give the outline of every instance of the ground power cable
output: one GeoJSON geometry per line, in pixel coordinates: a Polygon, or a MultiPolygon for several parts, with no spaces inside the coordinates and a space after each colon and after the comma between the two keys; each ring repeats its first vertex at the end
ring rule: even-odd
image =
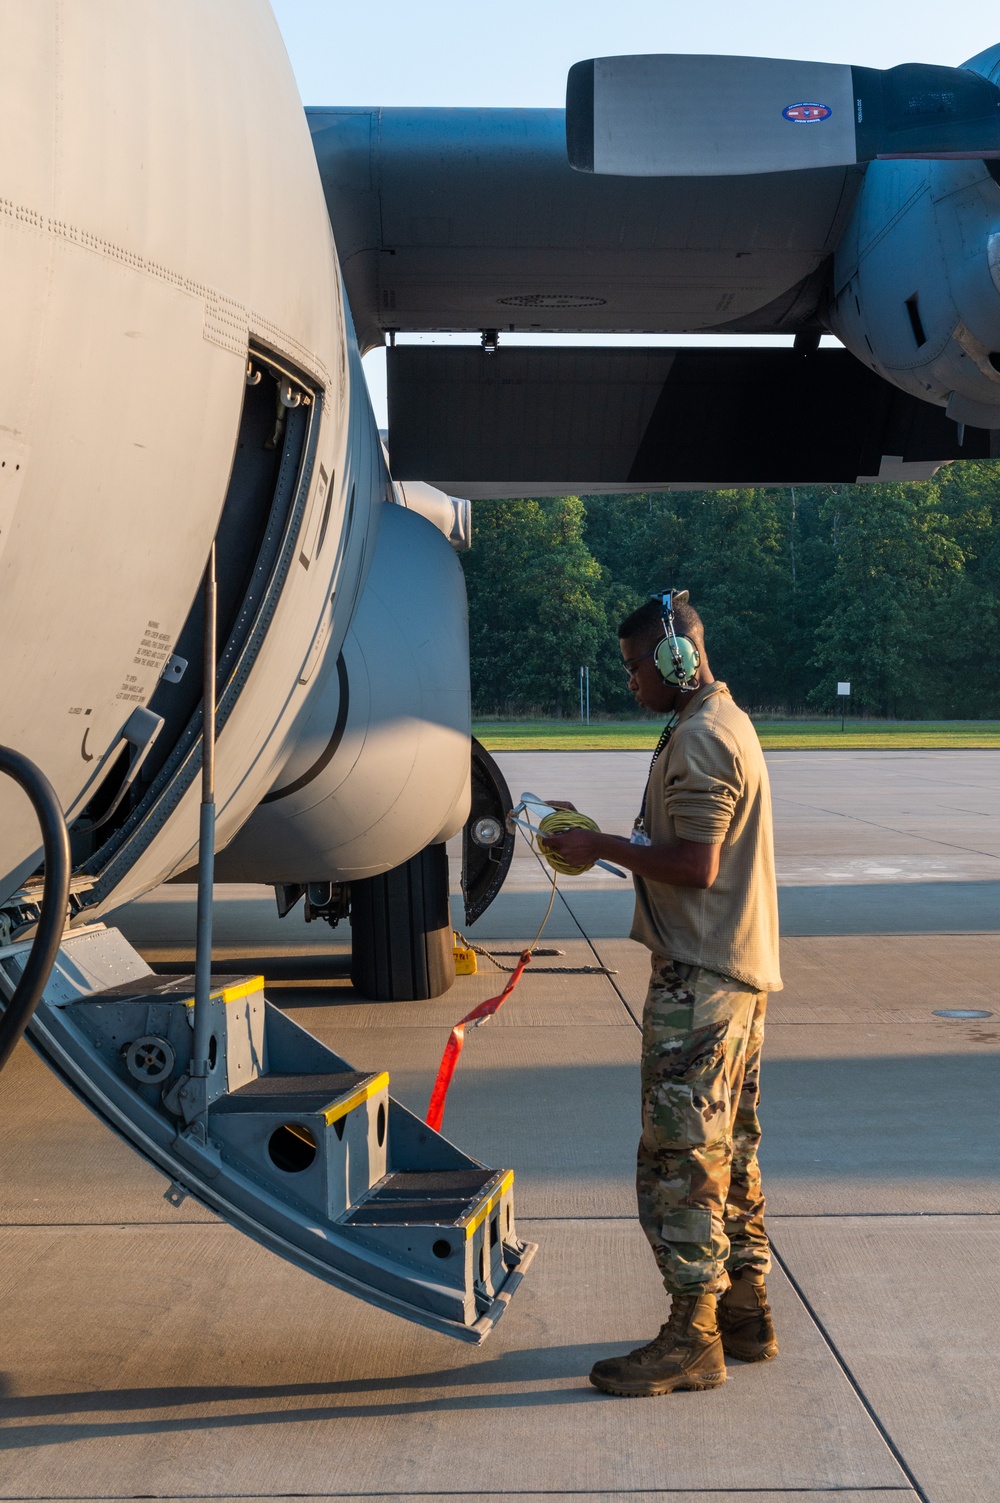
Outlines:
{"type": "Polygon", "coordinates": [[[552,910],[556,891],[556,876],[553,872],[549,901],[543,918],[534,938],[522,953],[501,993],[480,1003],[453,1026],[444,1050],[432,1090],[425,1123],[435,1131],[440,1131],[448,1092],[459,1058],[464,1047],[465,1027],[473,1028],[484,1025],[499,1010],[518,984],[546,925],[552,910]]]}
{"type": "MultiPolygon", "coordinates": [[[[641,1031],[641,1020],[636,1017],[623,992],[614,978],[617,973],[604,966],[602,959],[593,942],[571,906],[562,889],[558,889],[558,895],[567,912],[596,959],[601,972],[605,974],[634,1025],[641,1031]]],[[[544,859],[531,842],[522,832],[522,837],[529,846],[533,855],[544,871],[545,867],[544,859]]]]}
{"type": "MultiPolygon", "coordinates": [[[[446,1044],[432,1090],[425,1123],[435,1131],[440,1131],[448,1092],[464,1045],[465,1030],[482,1026],[501,1008],[520,981],[552,913],[557,891],[596,959],[601,972],[607,977],[635,1024],[636,1019],[589,937],[558,888],[558,875],[583,875],[594,863],[574,865],[544,847],[544,835],[562,833],[575,827],[599,832],[599,828],[593,820],[577,811],[558,810],[544,816],[525,838],[544,871],[546,863],[551,870],[549,901],[542,921],[534,937],[522,953],[501,993],[480,1003],[453,1026],[446,1044]],[[536,835],[542,838],[542,851],[537,850],[536,835]]],[[[514,820],[523,834],[522,821],[514,820]]]]}

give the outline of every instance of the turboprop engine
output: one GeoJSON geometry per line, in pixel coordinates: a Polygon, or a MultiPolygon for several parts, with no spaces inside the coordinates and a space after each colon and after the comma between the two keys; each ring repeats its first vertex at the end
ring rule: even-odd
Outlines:
{"type": "MultiPolygon", "coordinates": [[[[944,407],[957,424],[1000,429],[1000,162],[994,157],[985,160],[875,161],[868,166],[852,215],[835,253],[834,296],[827,314],[830,328],[856,356],[901,389],[944,407]]],[[[995,48],[966,64],[994,84],[1000,75],[1000,48],[995,48]]]]}
{"type": "Polygon", "coordinates": [[[960,68],[908,63],[886,71],[779,59],[671,56],[605,58],[578,64],[570,73],[567,98],[567,140],[570,163],[579,171],[601,175],[684,178],[852,168],[860,175],[849,219],[836,238],[831,288],[818,316],[856,357],[896,387],[944,408],[959,427],[1000,428],[1000,48],[989,49],[960,68]],[[724,99],[726,106],[707,115],[704,99],[724,99]]]}

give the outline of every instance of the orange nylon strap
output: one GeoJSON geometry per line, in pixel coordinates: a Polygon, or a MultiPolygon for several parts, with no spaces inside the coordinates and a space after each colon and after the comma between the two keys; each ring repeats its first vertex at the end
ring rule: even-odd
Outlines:
{"type": "Polygon", "coordinates": [[[446,1044],[432,1092],[426,1120],[426,1124],[435,1131],[440,1131],[447,1095],[456,1066],[464,1045],[464,1036],[466,1025],[471,1028],[480,1026],[496,1013],[514,989],[531,959],[531,951],[524,951],[521,956],[502,993],[479,1004],[455,1025],[446,1044]]]}

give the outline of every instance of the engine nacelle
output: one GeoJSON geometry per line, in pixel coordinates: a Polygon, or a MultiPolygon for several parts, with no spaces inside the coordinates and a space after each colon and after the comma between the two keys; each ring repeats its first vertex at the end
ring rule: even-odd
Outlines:
{"type": "MultiPolygon", "coordinates": [[[[968,161],[872,161],[835,255],[835,296],[830,312],[830,327],[852,353],[897,387],[943,407],[958,424],[1000,429],[1000,187],[996,162],[968,161]]],[[[994,49],[967,65],[995,81],[1000,69],[1000,49],[994,49]]]]}

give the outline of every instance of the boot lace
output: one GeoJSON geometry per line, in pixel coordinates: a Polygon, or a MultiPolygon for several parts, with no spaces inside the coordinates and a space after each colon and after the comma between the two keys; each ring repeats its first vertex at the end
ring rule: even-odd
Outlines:
{"type": "Polygon", "coordinates": [[[687,1312],[682,1309],[681,1297],[673,1297],[669,1318],[661,1327],[657,1335],[647,1344],[633,1351],[630,1356],[641,1363],[655,1361],[678,1345],[678,1339],[681,1333],[682,1315],[687,1312]]]}

